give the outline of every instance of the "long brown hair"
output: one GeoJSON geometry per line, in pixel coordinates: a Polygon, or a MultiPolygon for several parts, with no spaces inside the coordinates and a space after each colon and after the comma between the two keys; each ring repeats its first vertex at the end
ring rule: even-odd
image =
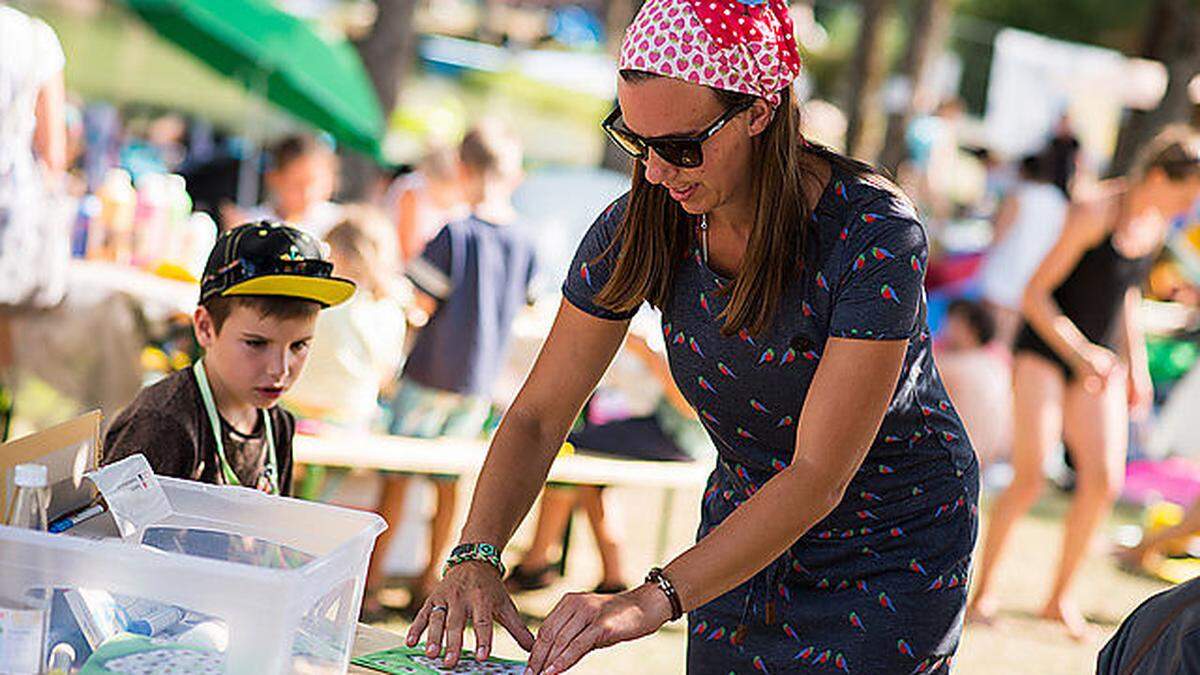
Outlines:
{"type": "MultiPolygon", "coordinates": [[[[756,201],[754,221],[744,258],[733,282],[720,291],[731,299],[721,313],[723,334],[730,335],[742,330],[757,335],[768,329],[789,282],[797,276],[805,257],[813,207],[806,196],[803,184],[820,185],[820,178],[803,156],[816,154],[847,174],[858,175],[874,173],[871,167],[803,139],[800,126],[801,114],[788,89],[783,89],[781,101],[766,129],[753,139],[751,165],[756,201]]],[[[626,211],[605,257],[616,247],[618,254],[611,276],[595,298],[597,305],[619,312],[635,310],[644,300],[661,309],[669,299],[678,262],[687,255],[699,219],[685,212],[663,187],[651,184],[645,177],[645,165],[635,161],[626,211]]],[[[710,88],[727,109],[754,100],[752,95],[710,88]]],[[[659,76],[641,71],[621,70],[621,77],[631,83],[659,76]]]]}

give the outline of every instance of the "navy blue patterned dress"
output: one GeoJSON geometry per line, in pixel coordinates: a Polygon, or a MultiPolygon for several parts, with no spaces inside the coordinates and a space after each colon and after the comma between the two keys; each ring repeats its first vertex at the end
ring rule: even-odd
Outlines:
{"type": "MultiPolygon", "coordinates": [[[[697,411],[720,455],[702,501],[701,538],[792,460],[801,409],[828,337],[909,341],[900,379],[875,441],[837,508],[749,581],[689,614],[688,673],[948,673],[962,630],[971,553],[977,533],[978,466],[973,451],[934,366],[923,289],[927,236],[905,199],[870,181],[835,170],[813,213],[806,257],[769,330],[760,336],[722,336],[718,316],[726,301],[717,291],[728,281],[708,268],[698,250],[678,265],[672,296],[662,311],[672,373],[678,386],[697,411]]],[[[595,222],[580,245],[563,289],[565,297],[581,310],[605,319],[627,318],[593,304],[592,298],[606,282],[612,259],[601,258],[624,214],[624,196],[595,222]]]]}

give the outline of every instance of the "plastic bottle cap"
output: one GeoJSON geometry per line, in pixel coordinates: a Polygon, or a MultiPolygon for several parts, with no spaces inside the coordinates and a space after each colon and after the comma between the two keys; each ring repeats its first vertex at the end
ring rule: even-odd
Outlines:
{"type": "Polygon", "coordinates": [[[47,487],[48,479],[48,471],[45,465],[28,463],[17,465],[14,471],[14,482],[17,487],[34,488],[43,488],[47,487]]]}

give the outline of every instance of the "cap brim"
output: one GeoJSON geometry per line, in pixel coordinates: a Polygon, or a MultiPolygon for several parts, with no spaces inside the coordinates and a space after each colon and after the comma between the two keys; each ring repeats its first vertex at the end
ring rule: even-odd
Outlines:
{"type": "Polygon", "coordinates": [[[221,296],[240,295],[261,295],[291,297],[318,302],[327,307],[336,306],[348,300],[354,295],[356,286],[350,280],[334,277],[315,277],[295,275],[268,275],[250,279],[222,291],[221,296]]]}

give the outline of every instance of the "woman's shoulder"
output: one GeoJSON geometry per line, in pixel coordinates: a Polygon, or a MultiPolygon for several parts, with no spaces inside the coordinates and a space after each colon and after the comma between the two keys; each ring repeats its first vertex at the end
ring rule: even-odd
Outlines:
{"type": "Polygon", "coordinates": [[[627,191],[615,199],[601,212],[597,218],[597,223],[603,223],[611,229],[615,227],[624,217],[628,204],[631,192],[627,191]]]}
{"type": "Polygon", "coordinates": [[[1125,187],[1124,181],[1113,180],[1101,183],[1085,190],[1081,190],[1069,201],[1066,230],[1076,233],[1082,239],[1100,241],[1110,232],[1120,207],[1125,187]]]}
{"type": "Polygon", "coordinates": [[[853,173],[835,169],[830,179],[830,184],[826,197],[832,199],[833,209],[846,216],[862,218],[866,214],[869,220],[883,219],[890,220],[919,221],[916,208],[910,199],[895,183],[878,173],[853,173]]]}
{"type": "Polygon", "coordinates": [[[630,195],[629,191],[625,192],[610,203],[598,214],[586,232],[585,239],[600,243],[607,247],[614,237],[620,224],[624,219],[630,195]]]}

